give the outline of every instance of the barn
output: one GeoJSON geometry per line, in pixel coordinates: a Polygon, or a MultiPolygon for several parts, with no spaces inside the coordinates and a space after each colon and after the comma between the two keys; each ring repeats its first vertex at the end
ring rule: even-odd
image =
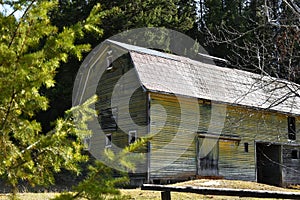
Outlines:
{"type": "Polygon", "coordinates": [[[300,98],[299,85],[283,80],[235,69],[226,68],[180,56],[170,54],[106,39],[82,64],[87,71],[83,71],[79,82],[90,82],[78,90],[81,95],[76,95],[77,100],[84,100],[83,96],[90,93],[97,93],[99,100],[95,106],[99,113],[98,120],[100,128],[89,140],[89,150],[97,159],[101,157],[100,152],[106,148],[117,150],[130,144],[140,137],[152,135],[152,139],[148,142],[145,157],[138,167],[137,171],[131,174],[132,184],[139,185],[143,183],[164,183],[206,177],[255,181],[268,184],[284,186],[292,184],[300,184],[300,147],[299,143],[300,111],[300,98]]]}

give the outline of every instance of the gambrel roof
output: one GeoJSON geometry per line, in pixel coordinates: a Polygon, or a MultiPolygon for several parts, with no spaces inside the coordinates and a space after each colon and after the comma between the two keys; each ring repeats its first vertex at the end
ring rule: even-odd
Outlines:
{"type": "Polygon", "coordinates": [[[112,48],[119,48],[129,52],[133,64],[142,86],[149,91],[160,93],[174,94],[183,96],[209,100],[221,103],[239,105],[263,109],[268,109],[284,113],[290,113],[296,115],[300,115],[300,86],[294,83],[272,77],[251,73],[246,71],[222,67],[193,60],[186,57],[178,56],[128,44],[110,40],[104,42],[112,48]]]}

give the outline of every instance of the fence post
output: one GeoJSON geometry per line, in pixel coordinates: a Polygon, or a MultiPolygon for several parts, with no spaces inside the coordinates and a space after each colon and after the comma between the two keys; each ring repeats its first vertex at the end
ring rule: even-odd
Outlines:
{"type": "Polygon", "coordinates": [[[162,191],[161,194],[161,200],[171,200],[171,195],[170,191],[162,191]]]}

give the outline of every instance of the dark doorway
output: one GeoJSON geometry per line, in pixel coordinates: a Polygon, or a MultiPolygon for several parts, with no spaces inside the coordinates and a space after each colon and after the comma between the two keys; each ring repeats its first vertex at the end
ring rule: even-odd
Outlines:
{"type": "Polygon", "coordinates": [[[206,138],[204,138],[198,137],[197,146],[197,175],[202,176],[218,176],[218,162],[219,156],[218,139],[206,138]]]}
{"type": "Polygon", "coordinates": [[[280,186],[282,181],[281,167],[280,162],[281,164],[281,146],[279,145],[267,143],[256,143],[256,155],[257,177],[257,182],[271,185],[280,186]]]}

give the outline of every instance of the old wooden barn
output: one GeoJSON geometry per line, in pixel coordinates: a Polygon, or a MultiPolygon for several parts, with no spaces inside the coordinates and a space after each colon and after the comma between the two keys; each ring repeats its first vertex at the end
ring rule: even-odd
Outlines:
{"type": "Polygon", "coordinates": [[[90,141],[89,148],[95,157],[101,157],[100,152],[106,148],[118,149],[130,144],[140,137],[150,134],[154,135],[148,146],[143,163],[138,165],[138,171],[131,175],[133,184],[150,183],[159,183],[205,177],[248,180],[277,185],[300,184],[300,149],[299,140],[300,114],[299,85],[282,80],[251,73],[245,71],[227,68],[192,60],[188,58],[169,54],[114,41],[108,40],[98,47],[85,63],[89,70],[81,75],[86,80],[98,80],[89,88],[82,88],[80,92],[87,93],[96,90],[99,97],[96,107],[99,111],[99,123],[102,127],[98,134],[94,134],[90,141]]]}

